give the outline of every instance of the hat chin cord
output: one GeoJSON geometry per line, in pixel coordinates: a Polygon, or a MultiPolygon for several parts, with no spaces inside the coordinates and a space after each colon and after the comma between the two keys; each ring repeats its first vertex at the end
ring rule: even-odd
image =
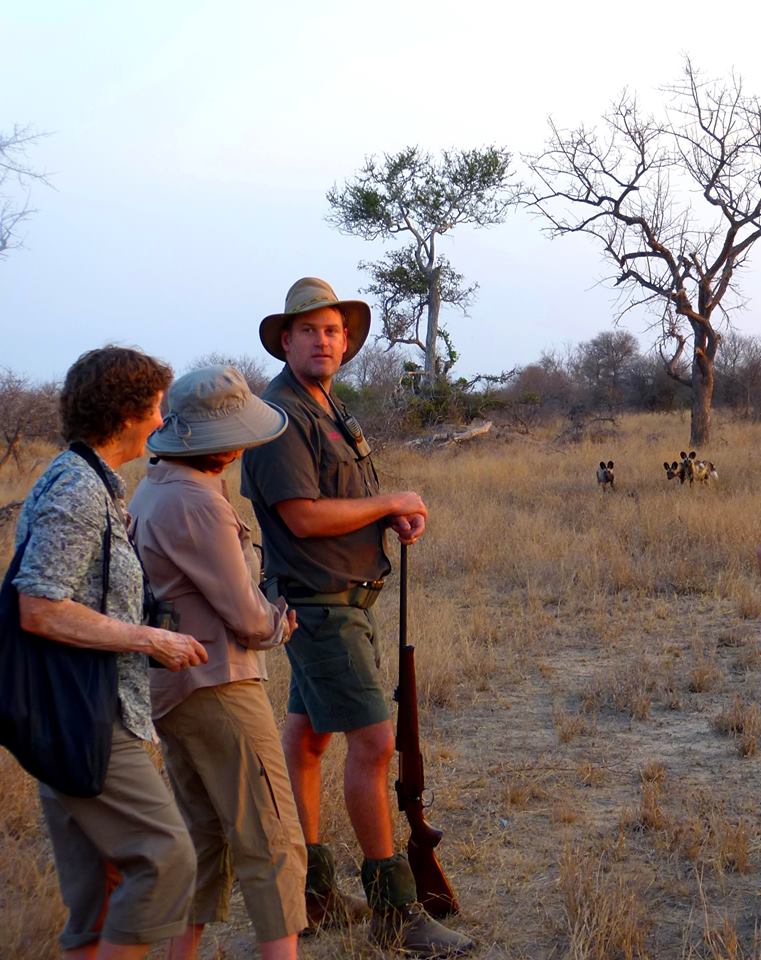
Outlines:
{"type": "Polygon", "coordinates": [[[192,436],[192,429],[189,423],[174,411],[170,411],[164,419],[164,426],[171,424],[176,435],[184,442],[192,436]]]}

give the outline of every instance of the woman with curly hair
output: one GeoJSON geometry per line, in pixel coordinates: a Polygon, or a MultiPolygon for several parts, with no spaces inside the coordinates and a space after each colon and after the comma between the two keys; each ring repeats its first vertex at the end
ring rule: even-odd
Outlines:
{"type": "Polygon", "coordinates": [[[110,346],[83,354],[68,371],[61,395],[63,433],[72,446],[54,459],[24,502],[17,530],[17,544],[27,543],[14,584],[18,592],[21,626],[28,631],[70,645],[111,651],[116,656],[118,705],[114,722],[111,754],[102,792],[93,798],[73,797],[41,783],[40,798],[52,841],[63,899],[70,913],[60,941],[67,960],[141,960],[155,941],[173,937],[184,931],[195,882],[195,853],[178,809],[140,741],[155,741],[150,709],[148,656],[175,672],[206,662],[206,651],[193,637],[143,625],[143,573],[127,533],[122,501],[125,486],[115,470],[143,454],[147,436],[162,423],[160,403],[171,378],[170,367],[136,350],[110,346]],[[94,453],[105,481],[77,448],[83,444],[94,453]],[[110,544],[109,578],[105,598],[103,570],[108,537],[110,544]]]}

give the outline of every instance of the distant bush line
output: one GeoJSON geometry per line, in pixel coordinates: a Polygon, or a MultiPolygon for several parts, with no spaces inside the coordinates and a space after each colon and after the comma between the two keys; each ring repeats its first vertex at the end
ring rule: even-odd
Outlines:
{"type": "MultiPolygon", "coordinates": [[[[641,354],[637,340],[625,330],[606,331],[565,351],[545,350],[537,361],[495,377],[481,376],[471,379],[442,376],[432,387],[422,390],[418,367],[396,349],[385,350],[379,343],[370,343],[339,373],[335,390],[362,422],[368,435],[378,441],[394,440],[444,422],[463,423],[494,414],[515,431],[525,434],[554,418],[611,417],[624,412],[671,412],[690,408],[690,391],[667,375],[662,358],[655,353],[641,354]]],[[[20,373],[0,368],[0,467],[17,460],[22,441],[37,439],[61,443],[58,409],[58,383],[34,383],[20,373]]],[[[731,332],[724,337],[716,363],[714,405],[748,421],[761,419],[761,338],[731,332]]],[[[268,380],[261,363],[251,356],[208,353],[194,361],[191,368],[217,363],[234,365],[242,371],[253,392],[260,395],[268,380]]]]}

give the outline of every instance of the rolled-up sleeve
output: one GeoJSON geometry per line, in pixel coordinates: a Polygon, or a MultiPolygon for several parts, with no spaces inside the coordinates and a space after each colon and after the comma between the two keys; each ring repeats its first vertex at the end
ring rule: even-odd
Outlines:
{"type": "MultiPolygon", "coordinates": [[[[62,473],[52,484],[38,504],[35,511],[30,535],[18,574],[13,580],[18,593],[55,600],[70,599],[79,595],[97,556],[102,550],[103,535],[102,526],[107,507],[100,490],[77,475],[62,473]]],[[[101,482],[95,477],[97,486],[101,482]]]]}

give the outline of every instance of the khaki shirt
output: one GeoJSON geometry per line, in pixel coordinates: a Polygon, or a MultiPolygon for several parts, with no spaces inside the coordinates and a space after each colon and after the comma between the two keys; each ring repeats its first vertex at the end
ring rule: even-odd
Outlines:
{"type": "Polygon", "coordinates": [[[209,662],[178,672],[158,668],[150,670],[153,718],[162,717],[197,688],[267,676],[264,652],[247,648],[247,644],[267,640],[277,631],[280,618],[277,609],[266,600],[259,589],[260,565],[249,531],[223,493],[221,477],[206,474],[185,465],[161,462],[150,465],[129,506],[135,542],[156,598],[171,600],[180,618],[179,629],[205,645],[209,662]]]}
{"type": "Polygon", "coordinates": [[[276,504],[289,499],[360,498],[379,494],[378,479],[370,457],[360,459],[333,419],[306,391],[287,367],[267,387],[262,397],[286,410],[289,422],[284,434],[274,441],[246,451],[243,456],[241,494],[251,499],[263,536],[266,575],[305,586],[317,593],[339,592],[355,584],[385,577],[390,568],[384,549],[385,523],[381,520],[341,536],[298,538],[292,533],[277,512],[276,504]]]}

